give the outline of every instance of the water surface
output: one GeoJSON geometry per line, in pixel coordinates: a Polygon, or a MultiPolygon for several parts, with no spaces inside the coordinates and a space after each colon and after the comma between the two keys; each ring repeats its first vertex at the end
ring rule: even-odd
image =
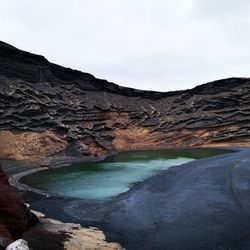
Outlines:
{"type": "Polygon", "coordinates": [[[60,168],[41,171],[24,177],[20,180],[30,186],[52,193],[67,196],[91,199],[103,199],[112,197],[127,191],[136,183],[156,174],[158,172],[162,170],[166,170],[170,167],[186,163],[196,159],[231,152],[231,151],[219,149],[170,149],[166,150],[142,151],[126,152],[120,153],[105,160],[100,162],[93,162],[77,164],[71,166],[60,168]]]}

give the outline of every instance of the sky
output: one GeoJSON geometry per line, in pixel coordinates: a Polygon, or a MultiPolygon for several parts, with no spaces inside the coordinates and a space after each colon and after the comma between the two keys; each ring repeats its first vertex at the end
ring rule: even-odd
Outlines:
{"type": "Polygon", "coordinates": [[[191,88],[197,85],[222,78],[233,77],[250,77],[250,0],[244,0],[90,0],[0,0],[0,40],[24,50],[43,55],[51,62],[92,74],[98,78],[105,79],[123,86],[148,90],[167,91],[191,88]]]}

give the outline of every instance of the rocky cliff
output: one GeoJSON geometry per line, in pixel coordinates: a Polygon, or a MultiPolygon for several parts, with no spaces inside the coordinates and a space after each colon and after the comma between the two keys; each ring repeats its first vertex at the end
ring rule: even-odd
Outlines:
{"type": "Polygon", "coordinates": [[[37,159],[59,154],[70,155],[82,155],[101,156],[113,151],[158,147],[199,146],[250,146],[250,136],[249,124],[250,116],[250,78],[231,78],[208,83],[189,90],[163,93],[159,92],[137,90],[122,87],[104,80],[97,79],[92,75],[53,64],[41,56],[22,51],[0,41],[0,158],[27,159],[37,159]]]}
{"type": "Polygon", "coordinates": [[[18,239],[21,238],[24,232],[29,225],[36,221],[36,217],[28,210],[22,201],[9,184],[7,177],[2,170],[0,165],[0,225],[0,249],[5,249],[9,244],[18,239]]]}

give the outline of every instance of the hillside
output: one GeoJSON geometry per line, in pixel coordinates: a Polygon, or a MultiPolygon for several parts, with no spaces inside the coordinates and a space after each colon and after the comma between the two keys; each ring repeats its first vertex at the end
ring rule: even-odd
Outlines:
{"type": "Polygon", "coordinates": [[[250,146],[249,124],[250,116],[250,78],[230,78],[204,84],[190,90],[162,93],[164,92],[142,91],[129,88],[125,88],[105,80],[100,80],[89,74],[56,65],[41,56],[22,51],[6,43],[0,42],[0,158],[8,158],[20,160],[30,159],[34,160],[56,155],[73,156],[103,156],[113,152],[127,150],[161,147],[200,146],[250,146]]]}

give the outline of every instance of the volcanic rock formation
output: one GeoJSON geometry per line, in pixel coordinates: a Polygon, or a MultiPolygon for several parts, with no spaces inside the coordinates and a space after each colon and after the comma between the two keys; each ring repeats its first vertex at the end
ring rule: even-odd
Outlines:
{"type": "Polygon", "coordinates": [[[249,124],[250,114],[250,79],[244,78],[233,78],[216,81],[202,85],[190,90],[161,93],[162,92],[144,91],[122,87],[104,80],[97,79],[92,75],[53,64],[41,56],[22,51],[1,41],[0,44],[0,158],[27,159],[39,159],[59,154],[97,156],[106,155],[113,151],[158,147],[199,146],[222,146],[226,145],[249,146],[250,142],[249,124]]]}
{"type": "Polygon", "coordinates": [[[1,165],[0,168],[0,225],[0,249],[4,249],[11,243],[15,240],[21,238],[24,232],[32,221],[35,221],[35,216],[31,214],[31,212],[27,209],[25,205],[9,184],[6,176],[2,170],[1,165]]]}

